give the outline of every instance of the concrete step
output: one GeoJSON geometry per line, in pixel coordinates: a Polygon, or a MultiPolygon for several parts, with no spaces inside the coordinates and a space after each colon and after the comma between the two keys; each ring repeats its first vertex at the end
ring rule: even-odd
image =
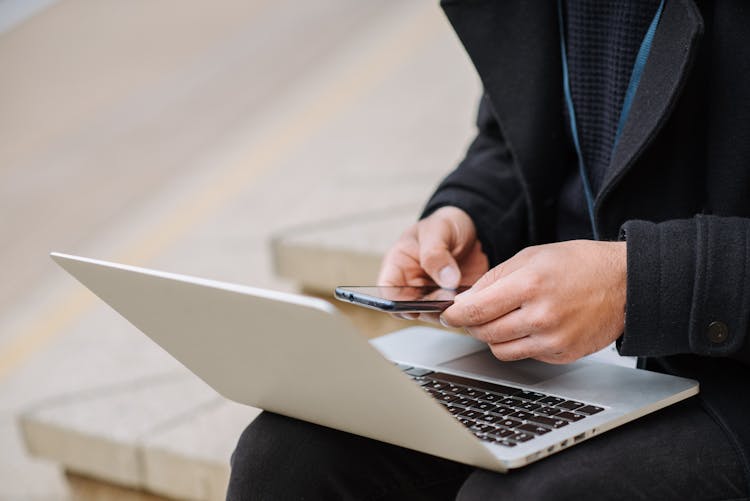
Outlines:
{"type": "Polygon", "coordinates": [[[123,384],[100,387],[95,390],[71,394],[39,403],[20,417],[21,428],[29,453],[64,464],[67,470],[105,481],[180,499],[201,500],[217,500],[224,499],[229,470],[229,458],[240,432],[259,414],[260,410],[228,402],[186,370],[182,370],[139,379],[123,384]]]}
{"type": "Polygon", "coordinates": [[[364,213],[333,220],[317,222],[284,230],[272,239],[272,253],[275,271],[278,276],[292,280],[305,290],[327,295],[338,285],[375,285],[382,257],[403,231],[418,219],[420,205],[412,204],[389,209],[364,213]]]}

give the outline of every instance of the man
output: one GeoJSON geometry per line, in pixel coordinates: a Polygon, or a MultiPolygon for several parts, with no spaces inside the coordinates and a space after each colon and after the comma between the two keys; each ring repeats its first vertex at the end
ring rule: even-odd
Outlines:
{"type": "Polygon", "coordinates": [[[269,414],[262,415],[243,435],[234,458],[229,498],[478,499],[744,499],[750,496],[750,366],[750,97],[750,5],[735,0],[697,5],[691,0],[619,2],[466,0],[444,2],[445,11],[478,70],[485,89],[478,116],[478,134],[461,165],[443,181],[427,205],[423,218],[406,232],[385,258],[380,277],[382,284],[474,284],[439,319],[446,325],[461,327],[490,346],[498,360],[532,358],[556,364],[573,361],[616,341],[621,354],[639,357],[644,368],[699,379],[702,394],[504,476],[269,414]]]}

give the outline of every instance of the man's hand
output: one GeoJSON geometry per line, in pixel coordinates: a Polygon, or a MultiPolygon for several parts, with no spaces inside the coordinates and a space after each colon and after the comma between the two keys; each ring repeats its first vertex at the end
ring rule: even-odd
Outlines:
{"type": "Polygon", "coordinates": [[[601,242],[580,240],[538,246],[525,249],[488,272],[468,291],[458,296],[453,305],[442,314],[441,321],[450,327],[464,327],[474,337],[489,344],[496,358],[504,361],[533,358],[550,363],[567,363],[604,348],[619,337],[624,328],[627,264],[625,242],[601,242]]]}
{"type": "Polygon", "coordinates": [[[385,256],[378,279],[378,285],[402,286],[407,285],[413,286],[436,285],[446,288],[455,288],[461,284],[472,284],[488,271],[488,261],[477,238],[474,223],[464,211],[455,207],[442,207],[429,216],[408,228],[385,256]]]}

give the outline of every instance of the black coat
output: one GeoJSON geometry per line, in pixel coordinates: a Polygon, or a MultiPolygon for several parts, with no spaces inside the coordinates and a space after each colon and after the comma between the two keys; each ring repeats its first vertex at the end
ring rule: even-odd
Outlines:
{"type": "MultiPolygon", "coordinates": [[[[750,46],[750,1],[724,1],[698,6],[691,0],[667,0],[637,93],[608,173],[595,200],[595,218],[602,239],[627,239],[628,269],[626,329],[618,344],[622,354],[644,357],[646,367],[700,380],[702,402],[735,442],[750,482],[750,335],[750,46]]],[[[554,0],[443,0],[444,9],[480,75],[485,91],[478,115],[478,134],[461,165],[444,180],[428,203],[425,215],[446,204],[467,210],[476,223],[482,244],[493,266],[527,246],[555,240],[556,204],[563,180],[576,160],[565,128],[558,23],[554,0]]]]}

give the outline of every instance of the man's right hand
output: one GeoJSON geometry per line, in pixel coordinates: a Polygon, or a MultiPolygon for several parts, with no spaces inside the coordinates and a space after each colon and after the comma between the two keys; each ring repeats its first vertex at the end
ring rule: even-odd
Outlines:
{"type": "Polygon", "coordinates": [[[412,286],[435,285],[452,289],[462,285],[471,285],[488,271],[488,260],[476,235],[476,230],[473,222],[467,213],[455,207],[446,206],[439,209],[429,216],[408,228],[388,252],[383,260],[377,285],[396,286],[408,285],[412,286]]]}

